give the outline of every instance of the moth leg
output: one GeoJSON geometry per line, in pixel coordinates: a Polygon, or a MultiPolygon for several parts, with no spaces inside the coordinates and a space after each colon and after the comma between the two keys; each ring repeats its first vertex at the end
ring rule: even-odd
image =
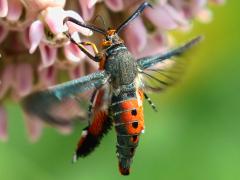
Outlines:
{"type": "Polygon", "coordinates": [[[148,102],[154,111],[157,112],[158,111],[155,105],[147,94],[144,92],[143,94],[145,98],[148,102]]]}
{"type": "Polygon", "coordinates": [[[96,50],[98,53],[98,51],[95,44],[91,43],[92,42],[87,42],[79,43],[74,40],[68,32],[65,32],[65,35],[69,38],[71,42],[78,46],[80,50],[84,52],[89,58],[96,62],[99,62],[100,61],[98,56],[94,55],[92,55],[90,51],[83,46],[85,45],[92,45],[94,51],[96,54],[96,50]],[[85,44],[83,43],[87,43],[88,44],[85,44]]]}
{"type": "Polygon", "coordinates": [[[99,52],[95,44],[89,41],[87,42],[81,42],[80,44],[87,46],[91,46],[92,47],[95,54],[95,57],[99,52]]]}

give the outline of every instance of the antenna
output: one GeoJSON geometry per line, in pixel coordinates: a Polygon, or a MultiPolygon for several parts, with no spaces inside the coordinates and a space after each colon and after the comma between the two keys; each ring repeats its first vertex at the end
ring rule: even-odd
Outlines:
{"type": "Polygon", "coordinates": [[[86,24],[77,20],[77,19],[71,17],[67,17],[63,20],[63,24],[64,24],[69,21],[78,25],[82,27],[87,28],[93,31],[103,34],[104,36],[106,35],[106,31],[103,29],[97,27],[93,25],[86,24]]]}
{"type": "Polygon", "coordinates": [[[97,19],[97,18],[101,18],[100,19],[104,27],[105,32],[106,30],[106,25],[104,20],[102,16],[100,15],[96,15],[93,21],[94,24],[97,19]]]}
{"type": "Polygon", "coordinates": [[[143,2],[145,3],[142,3],[134,13],[126,20],[118,27],[116,32],[117,34],[121,32],[127,25],[141,14],[146,7],[150,7],[153,8],[152,5],[147,2],[143,2]]]}

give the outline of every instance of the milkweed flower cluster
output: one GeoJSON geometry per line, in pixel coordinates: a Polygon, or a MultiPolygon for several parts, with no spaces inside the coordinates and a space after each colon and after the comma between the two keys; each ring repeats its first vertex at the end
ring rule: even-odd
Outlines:
{"type": "MultiPolygon", "coordinates": [[[[74,79],[97,69],[97,65],[86,57],[75,44],[71,43],[64,33],[69,32],[76,42],[81,42],[87,36],[91,36],[92,32],[85,28],[79,27],[69,22],[63,25],[63,19],[70,16],[82,22],[91,21],[97,15],[101,15],[111,28],[120,24],[142,1],[138,0],[80,0],[76,1],[56,0],[0,0],[0,87],[0,140],[7,140],[7,114],[4,105],[7,98],[18,102],[23,97],[35,90],[40,88],[44,88],[59,83],[59,74],[63,73],[68,74],[69,79],[74,79]]],[[[139,57],[159,53],[168,47],[168,31],[175,29],[186,30],[191,28],[191,20],[197,19],[203,22],[207,22],[211,20],[211,12],[208,7],[208,3],[223,4],[225,0],[152,0],[153,9],[146,9],[141,17],[138,18],[127,27],[122,34],[126,44],[135,57],[139,57]]],[[[37,140],[41,133],[43,127],[42,122],[30,120],[31,118],[25,115],[27,131],[31,140],[37,140]]],[[[70,130],[68,129],[61,129],[62,133],[70,130]]],[[[95,38],[100,36],[94,36],[95,38]]]]}

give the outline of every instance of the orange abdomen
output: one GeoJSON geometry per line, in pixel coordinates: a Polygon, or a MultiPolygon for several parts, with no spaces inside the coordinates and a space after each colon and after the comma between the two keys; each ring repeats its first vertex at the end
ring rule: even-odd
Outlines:
{"type": "Polygon", "coordinates": [[[132,99],[121,102],[120,104],[121,110],[122,110],[118,117],[120,118],[114,120],[116,129],[117,131],[119,126],[124,126],[124,128],[121,128],[119,129],[120,133],[131,135],[133,135],[140,134],[141,132],[144,128],[143,107],[138,105],[138,100],[136,99],[132,99]]]}
{"type": "Polygon", "coordinates": [[[139,91],[135,91],[130,93],[129,98],[128,96],[123,99],[119,100],[121,99],[119,97],[115,98],[118,100],[112,103],[111,108],[113,116],[113,120],[117,135],[117,154],[119,161],[119,169],[121,173],[121,174],[125,175],[129,174],[131,162],[132,162],[132,157],[134,156],[135,150],[138,145],[140,133],[143,132],[144,128],[144,122],[142,102],[142,93],[139,91]]]}

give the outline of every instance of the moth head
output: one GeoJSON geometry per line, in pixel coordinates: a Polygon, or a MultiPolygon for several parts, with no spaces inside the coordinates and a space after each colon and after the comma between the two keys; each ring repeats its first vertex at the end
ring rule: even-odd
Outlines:
{"type": "Polygon", "coordinates": [[[113,45],[119,44],[123,43],[123,41],[118,35],[115,29],[111,28],[107,28],[109,29],[106,32],[105,39],[103,39],[102,44],[101,44],[103,48],[107,48],[113,45]]]}
{"type": "MultiPolygon", "coordinates": [[[[119,36],[118,36],[127,25],[139,16],[146,7],[152,7],[152,5],[147,2],[143,2],[134,13],[123,22],[115,29],[109,28],[106,31],[106,28],[101,28],[94,25],[88,24],[86,24],[75,19],[71,17],[66,17],[63,22],[63,23],[67,23],[65,22],[70,21],[82,27],[89,29],[93,31],[101,34],[105,36],[105,38],[101,44],[103,48],[107,48],[111,46],[116,44],[123,43],[123,42],[119,36]]],[[[105,24],[103,20],[104,26],[105,24]]]]}

